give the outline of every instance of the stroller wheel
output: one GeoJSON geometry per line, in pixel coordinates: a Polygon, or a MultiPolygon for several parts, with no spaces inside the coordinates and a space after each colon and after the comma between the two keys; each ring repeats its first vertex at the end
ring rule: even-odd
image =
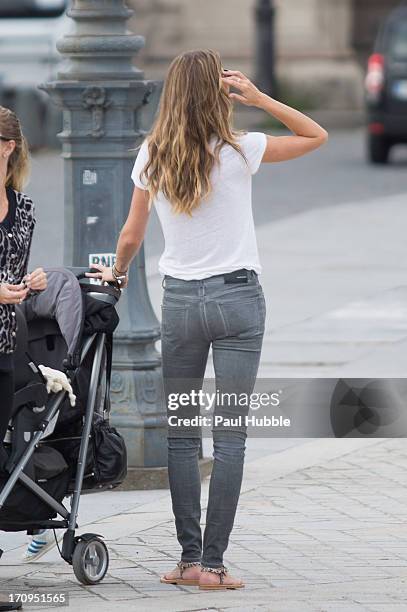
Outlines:
{"type": "Polygon", "coordinates": [[[94,538],[85,540],[79,540],[75,547],[72,558],[72,565],[74,573],[79,582],[88,585],[95,584],[103,580],[109,565],[109,556],[107,547],[102,540],[95,536],[94,538]]]}

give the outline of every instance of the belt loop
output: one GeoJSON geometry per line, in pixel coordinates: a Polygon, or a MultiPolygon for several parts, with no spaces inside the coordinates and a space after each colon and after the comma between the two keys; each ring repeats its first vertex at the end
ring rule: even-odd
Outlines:
{"type": "Polygon", "coordinates": [[[163,289],[165,289],[165,275],[162,280],[162,283],[161,284],[163,289]]]}

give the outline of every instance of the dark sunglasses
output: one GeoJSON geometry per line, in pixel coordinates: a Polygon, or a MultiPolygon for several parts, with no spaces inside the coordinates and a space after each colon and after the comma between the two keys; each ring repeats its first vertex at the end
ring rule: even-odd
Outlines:
{"type": "Polygon", "coordinates": [[[7,142],[12,141],[10,140],[14,140],[11,138],[7,138],[3,136],[0,136],[0,140],[7,142]]]}

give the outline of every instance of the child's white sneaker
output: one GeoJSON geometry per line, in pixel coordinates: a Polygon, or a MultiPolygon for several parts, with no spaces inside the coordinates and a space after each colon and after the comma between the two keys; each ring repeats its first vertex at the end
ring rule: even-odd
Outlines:
{"type": "Polygon", "coordinates": [[[37,560],[56,545],[54,534],[52,530],[43,530],[43,531],[32,536],[28,546],[25,552],[22,557],[23,562],[29,562],[37,560]]]}

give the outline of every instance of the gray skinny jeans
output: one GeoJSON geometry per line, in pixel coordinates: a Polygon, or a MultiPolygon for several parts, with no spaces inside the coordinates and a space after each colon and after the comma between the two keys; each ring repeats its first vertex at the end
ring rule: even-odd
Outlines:
{"type": "MultiPolygon", "coordinates": [[[[202,280],[185,281],[166,276],[163,281],[164,293],[162,307],[162,359],[165,393],[168,401],[170,394],[189,393],[202,389],[209,349],[212,344],[216,389],[220,393],[251,394],[255,385],[264,333],[266,309],[264,295],[256,273],[251,271],[248,283],[225,284],[223,276],[219,275],[202,280]]],[[[204,567],[223,568],[223,555],[227,547],[234,520],[241,487],[247,433],[244,421],[249,407],[230,402],[221,402],[222,406],[215,403],[214,414],[226,418],[241,416],[242,422],[229,426],[220,424],[212,428],[214,447],[214,462],[210,482],[208,503],[203,543],[200,524],[201,512],[200,498],[201,486],[198,460],[199,456],[201,429],[199,425],[186,425],[168,426],[168,461],[169,481],[178,540],[182,548],[181,560],[185,562],[201,562],[204,567]]],[[[168,417],[176,415],[181,419],[194,417],[200,413],[200,406],[193,402],[174,410],[167,409],[168,417]]]]}

